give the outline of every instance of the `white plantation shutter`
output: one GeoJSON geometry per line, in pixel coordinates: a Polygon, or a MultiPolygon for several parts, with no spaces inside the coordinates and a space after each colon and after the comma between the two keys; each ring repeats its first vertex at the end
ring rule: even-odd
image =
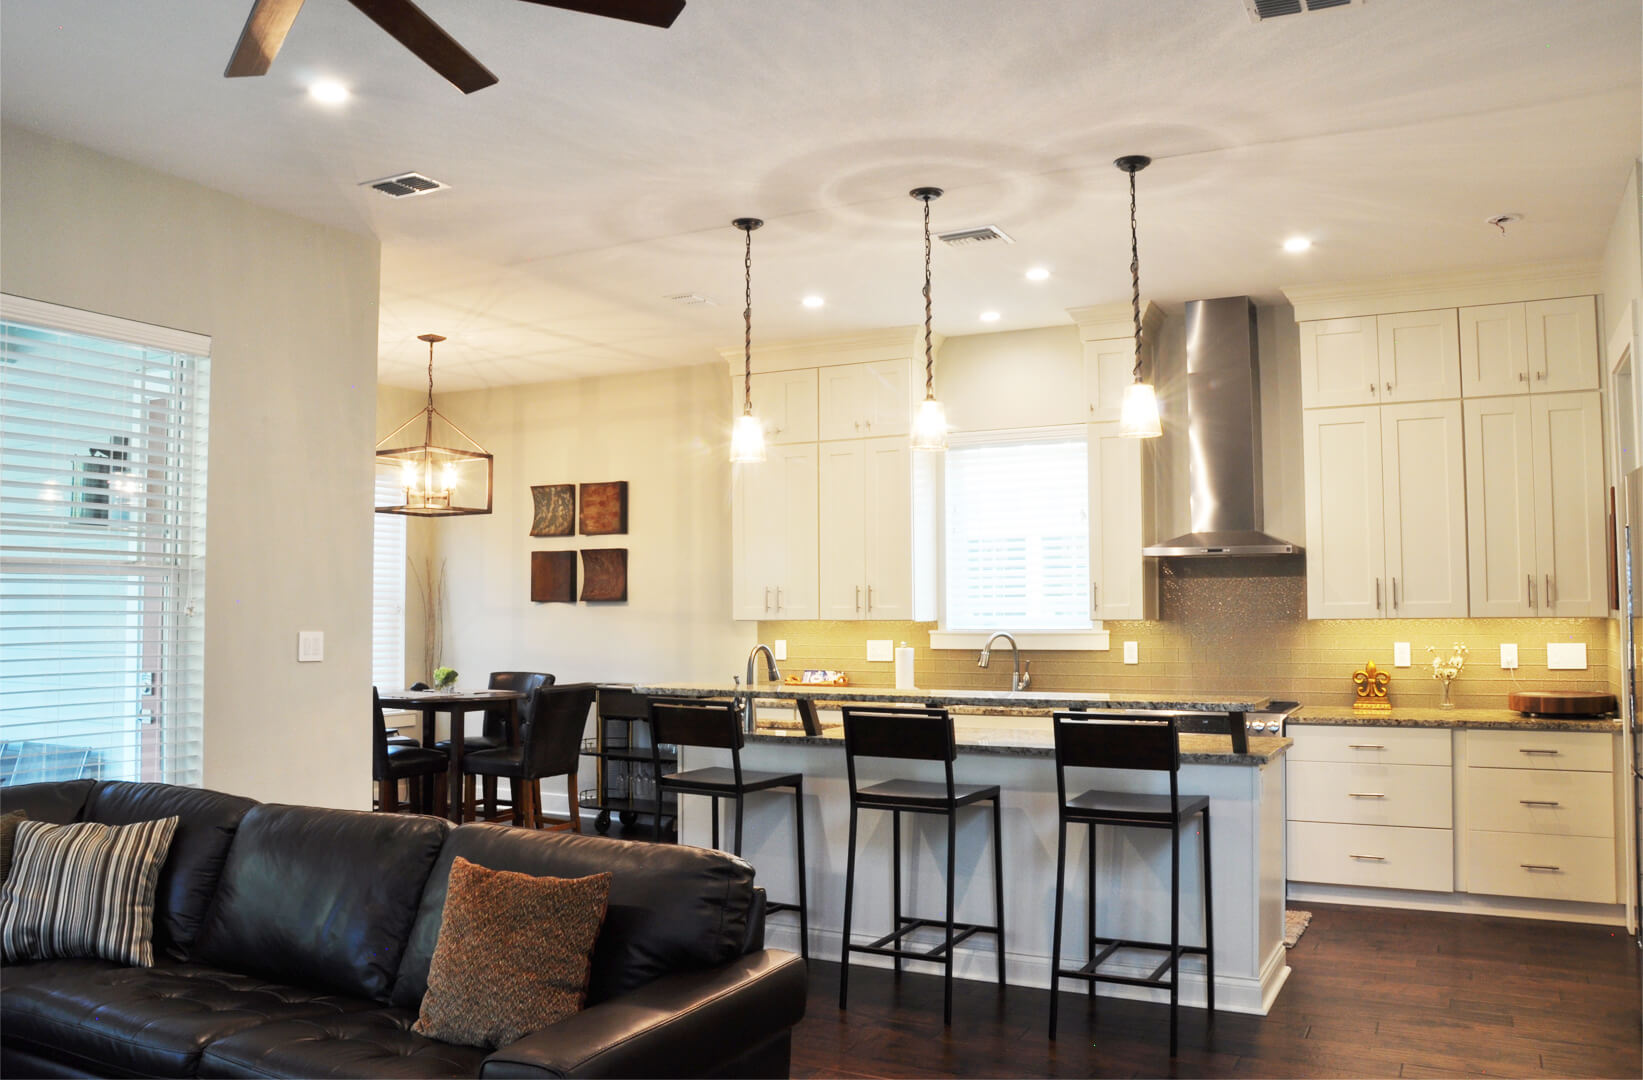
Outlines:
{"type": "MultiPolygon", "coordinates": [[[[404,687],[406,567],[406,518],[400,514],[374,514],[372,637],[372,683],[383,692],[404,687]]],[[[403,500],[403,490],[395,486],[395,477],[379,475],[376,480],[376,505],[391,505],[403,500]]]]}
{"type": "Polygon", "coordinates": [[[967,443],[956,437],[947,453],[944,496],[946,526],[944,630],[1026,629],[1045,630],[1089,628],[1089,523],[1087,442],[1081,431],[967,443]]]}
{"type": "Polygon", "coordinates": [[[0,295],[0,786],[81,776],[197,784],[201,776],[206,465],[210,340],[201,336],[0,295]]]}

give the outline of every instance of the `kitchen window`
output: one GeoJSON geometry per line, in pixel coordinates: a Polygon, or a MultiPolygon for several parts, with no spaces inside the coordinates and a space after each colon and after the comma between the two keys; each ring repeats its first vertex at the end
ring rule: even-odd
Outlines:
{"type": "Polygon", "coordinates": [[[1089,587],[1090,525],[1087,441],[1081,429],[952,438],[946,455],[943,497],[945,528],[942,630],[947,631],[1036,630],[1061,631],[1091,630],[1089,587]]]}
{"type": "Polygon", "coordinates": [[[0,296],[0,718],[0,786],[82,777],[198,784],[202,766],[204,572],[209,338],[9,296],[0,296]]]}

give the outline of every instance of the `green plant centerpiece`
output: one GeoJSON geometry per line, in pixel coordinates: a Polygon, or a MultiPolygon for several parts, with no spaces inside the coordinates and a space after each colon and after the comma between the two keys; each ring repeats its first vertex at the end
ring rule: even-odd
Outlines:
{"type": "Polygon", "coordinates": [[[433,680],[435,688],[439,690],[449,690],[456,684],[458,677],[458,672],[452,668],[443,666],[435,669],[433,673],[433,680]]]}

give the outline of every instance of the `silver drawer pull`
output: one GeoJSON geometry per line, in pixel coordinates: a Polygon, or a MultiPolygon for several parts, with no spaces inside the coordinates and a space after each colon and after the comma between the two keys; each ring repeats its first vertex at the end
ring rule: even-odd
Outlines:
{"type": "Polygon", "coordinates": [[[1385,861],[1384,857],[1380,856],[1353,854],[1349,854],[1349,858],[1357,860],[1372,861],[1385,861]]]}
{"type": "Polygon", "coordinates": [[[1560,867],[1555,865],[1535,864],[1519,864],[1522,868],[1532,871],[1555,872],[1560,872],[1560,867]]]}
{"type": "Polygon", "coordinates": [[[1520,800],[1521,805],[1536,807],[1560,807],[1559,801],[1538,800],[1520,800]]]}
{"type": "Polygon", "coordinates": [[[1356,798],[1366,798],[1381,799],[1386,797],[1384,793],[1367,793],[1349,792],[1349,797],[1356,798]]]}
{"type": "Polygon", "coordinates": [[[1557,756],[1560,752],[1554,749],[1520,748],[1519,752],[1528,755],[1557,756]]]}
{"type": "Polygon", "coordinates": [[[1347,748],[1358,750],[1384,750],[1385,746],[1381,744],[1349,744],[1347,748]]]}

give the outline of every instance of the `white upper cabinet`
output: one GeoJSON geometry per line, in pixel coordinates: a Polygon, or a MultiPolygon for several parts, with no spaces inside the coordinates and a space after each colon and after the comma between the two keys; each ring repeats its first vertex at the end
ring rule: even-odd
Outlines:
{"type": "Polygon", "coordinates": [[[1157,618],[1157,561],[1144,558],[1141,551],[1149,540],[1153,511],[1149,485],[1143,481],[1143,440],[1120,436],[1117,422],[1088,425],[1091,600],[1091,618],[1097,620],[1136,620],[1157,618]]]}
{"type": "Polygon", "coordinates": [[[1463,393],[1468,397],[1595,390],[1599,388],[1595,301],[1590,295],[1564,298],[1460,308],[1463,393]]]}
{"type": "Polygon", "coordinates": [[[1084,384],[1087,401],[1087,419],[1092,422],[1120,419],[1123,395],[1133,380],[1134,351],[1135,347],[1133,338],[1083,341],[1084,384]]]}
{"type": "Polygon", "coordinates": [[[912,464],[906,438],[892,437],[822,443],[820,453],[820,618],[835,620],[884,619],[912,619],[913,599],[912,576],[912,464]]]}
{"type": "Polygon", "coordinates": [[[1381,406],[1384,527],[1388,615],[1395,618],[1465,617],[1468,613],[1467,547],[1464,448],[1461,402],[1457,400],[1381,406]]]}
{"type": "Polygon", "coordinates": [[[820,618],[832,620],[853,620],[864,618],[866,575],[864,537],[867,519],[863,440],[852,439],[825,443],[820,447],[820,537],[819,568],[820,618]]]}
{"type": "Polygon", "coordinates": [[[1380,384],[1379,399],[1383,404],[1416,401],[1455,399],[1461,395],[1458,332],[1455,308],[1376,316],[1380,384]]]}
{"type": "Polygon", "coordinates": [[[912,405],[910,359],[899,358],[868,363],[838,365],[819,369],[820,439],[829,440],[909,434],[912,405]]]}
{"type": "Polygon", "coordinates": [[[1344,406],[1377,403],[1380,399],[1380,357],[1376,316],[1367,316],[1303,322],[1299,324],[1301,353],[1302,399],[1303,407],[1344,406]]]}
{"type": "Polygon", "coordinates": [[[814,619],[818,617],[818,464],[816,444],[771,446],[763,463],[733,465],[733,614],[736,619],[814,619]]]}
{"type": "MultiPolygon", "coordinates": [[[[813,442],[817,440],[818,425],[817,374],[814,369],[753,374],[751,382],[754,413],[761,421],[767,445],[813,442]]],[[[744,401],[744,382],[741,376],[731,376],[732,416],[741,416],[744,401]]]]}
{"type": "Polygon", "coordinates": [[[1532,397],[1530,404],[1534,451],[1536,546],[1540,588],[1537,596],[1540,614],[1551,616],[1605,616],[1609,610],[1607,591],[1608,572],[1604,545],[1606,525],[1601,400],[1595,391],[1532,397]]]}
{"type": "Polygon", "coordinates": [[[1379,406],[1351,408],[1311,409],[1303,412],[1304,457],[1307,500],[1307,563],[1309,618],[1373,618],[1385,615],[1385,555],[1382,502],[1382,426],[1379,406]]]}
{"type": "Polygon", "coordinates": [[[1468,400],[1464,404],[1466,455],[1471,615],[1478,617],[1521,616],[1535,614],[1530,595],[1536,569],[1534,505],[1534,457],[1529,402],[1525,396],[1468,400]]]}

